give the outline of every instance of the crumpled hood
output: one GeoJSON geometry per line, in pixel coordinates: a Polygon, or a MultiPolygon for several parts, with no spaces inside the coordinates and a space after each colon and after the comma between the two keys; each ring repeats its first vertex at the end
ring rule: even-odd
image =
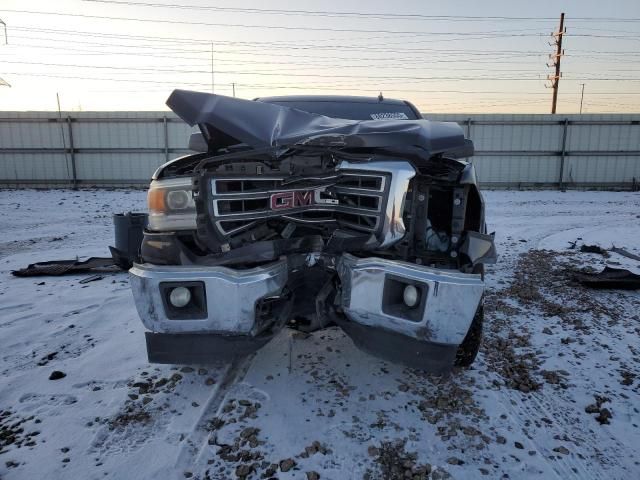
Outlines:
{"type": "Polygon", "coordinates": [[[378,148],[404,146],[422,147],[429,155],[455,150],[465,150],[463,156],[471,156],[474,150],[470,141],[465,141],[463,131],[458,124],[451,122],[433,122],[426,120],[353,120],[333,118],[278,105],[229,97],[220,95],[175,89],[166,103],[178,116],[191,126],[198,125],[203,133],[212,152],[223,146],[243,143],[254,148],[277,147],[304,143],[308,144],[357,148],[378,148]]]}

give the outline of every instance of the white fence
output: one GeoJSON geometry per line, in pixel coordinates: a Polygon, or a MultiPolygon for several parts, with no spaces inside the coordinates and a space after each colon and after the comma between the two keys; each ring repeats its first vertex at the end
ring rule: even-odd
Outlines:
{"type": "MultiPolygon", "coordinates": [[[[44,187],[96,185],[107,186],[146,184],[154,170],[167,160],[190,152],[186,148],[191,129],[170,112],[63,112],[60,116],[53,112],[0,112],[0,186],[40,186],[44,187]]],[[[424,114],[428,119],[458,122],[475,144],[476,154],[473,159],[482,186],[492,188],[565,187],[574,188],[636,188],[640,179],[640,114],[574,115],[468,115],[424,114]]]]}

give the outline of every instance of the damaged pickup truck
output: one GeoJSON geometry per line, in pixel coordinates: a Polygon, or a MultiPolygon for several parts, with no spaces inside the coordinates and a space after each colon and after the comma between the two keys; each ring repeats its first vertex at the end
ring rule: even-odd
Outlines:
{"type": "Polygon", "coordinates": [[[212,94],[175,90],[166,103],[179,117],[201,131],[191,135],[190,149],[200,152],[170,161],[155,171],[148,193],[149,223],[140,251],[140,261],[129,271],[136,307],[145,327],[149,361],[163,363],[206,363],[246,356],[260,349],[287,325],[310,332],[336,323],[361,349],[380,357],[432,372],[447,372],[453,365],[470,366],[480,346],[483,318],[484,264],[496,261],[493,236],[486,233],[483,199],[477,185],[473,165],[459,159],[473,155],[473,146],[456,123],[428,122],[409,102],[379,98],[323,96],[275,97],[249,101],[212,94]]]}

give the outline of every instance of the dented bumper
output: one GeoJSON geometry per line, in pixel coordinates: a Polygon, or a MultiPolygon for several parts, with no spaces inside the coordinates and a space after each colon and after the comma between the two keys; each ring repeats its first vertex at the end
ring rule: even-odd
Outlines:
{"type": "Polygon", "coordinates": [[[196,364],[226,361],[253,353],[270,341],[287,319],[287,299],[279,296],[287,282],[287,261],[282,259],[276,262],[259,268],[240,270],[223,267],[179,266],[160,266],[149,264],[135,264],[129,272],[133,295],[138,313],[145,327],[150,330],[145,334],[149,362],[157,363],[196,364]],[[180,286],[190,289],[194,305],[177,314],[170,302],[170,290],[180,286]]]}
{"type": "MultiPolygon", "coordinates": [[[[288,319],[287,307],[293,300],[286,295],[289,276],[288,261],[284,259],[258,268],[240,270],[223,267],[134,265],[130,272],[132,289],[138,313],[147,329],[147,347],[150,361],[165,363],[204,363],[250,353],[264,346],[284,325],[288,319]],[[176,315],[170,304],[169,292],[181,284],[193,289],[193,298],[200,299],[200,309],[193,309],[184,316],[176,315]]],[[[452,365],[458,345],[463,341],[481,301],[484,286],[480,276],[378,258],[359,258],[346,253],[328,260],[340,286],[328,309],[319,308],[318,312],[334,311],[331,319],[339,324],[360,348],[381,357],[431,371],[444,371],[452,365]],[[403,303],[403,291],[410,284],[419,296],[412,308],[403,303]]]]}
{"type": "Polygon", "coordinates": [[[359,324],[389,330],[414,339],[444,344],[459,345],[465,337],[479,304],[484,288],[480,275],[462,273],[458,271],[436,269],[408,263],[377,258],[358,258],[345,253],[338,264],[338,271],[342,284],[341,306],[349,320],[359,324]],[[402,293],[406,285],[414,285],[419,292],[418,304],[411,309],[403,303],[402,293]]]}
{"type": "Polygon", "coordinates": [[[457,349],[467,334],[482,298],[484,285],[480,275],[462,273],[458,271],[436,269],[408,263],[377,258],[358,258],[345,253],[338,264],[338,271],[342,285],[341,307],[346,317],[337,321],[359,348],[380,357],[412,367],[438,373],[442,373],[450,369],[454,361],[457,349]],[[412,309],[404,303],[402,294],[407,285],[415,287],[419,294],[416,304],[412,309]]]}
{"type": "Polygon", "coordinates": [[[143,323],[150,331],[161,333],[217,333],[225,335],[258,335],[266,326],[257,320],[257,307],[260,301],[268,297],[278,296],[287,282],[287,261],[283,259],[266,266],[244,270],[221,267],[181,266],[159,266],[148,264],[135,264],[129,272],[136,307],[143,323]],[[177,316],[173,314],[169,300],[170,288],[185,285],[189,288],[197,287],[199,283],[203,291],[203,302],[199,310],[190,315],[177,316]]]}

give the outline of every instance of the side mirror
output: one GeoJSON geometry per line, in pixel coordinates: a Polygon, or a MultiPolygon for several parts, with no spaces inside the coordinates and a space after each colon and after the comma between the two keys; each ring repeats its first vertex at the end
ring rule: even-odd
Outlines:
{"type": "Polygon", "coordinates": [[[191,133],[188,144],[188,149],[198,152],[208,152],[208,145],[203,136],[202,132],[191,133]]]}

